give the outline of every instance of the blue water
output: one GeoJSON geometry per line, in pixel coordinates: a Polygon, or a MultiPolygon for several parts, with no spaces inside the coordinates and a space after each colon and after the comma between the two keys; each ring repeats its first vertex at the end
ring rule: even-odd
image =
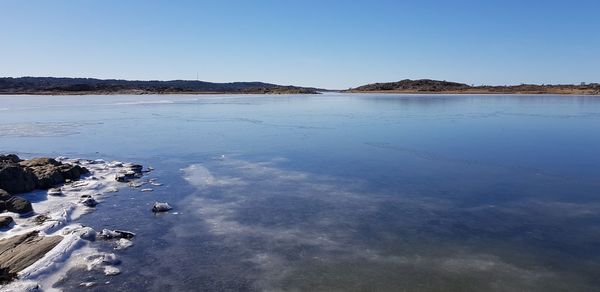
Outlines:
{"type": "MultiPolygon", "coordinates": [[[[75,270],[56,287],[75,288],[81,281],[97,281],[96,290],[127,289],[131,290],[282,291],[600,291],[600,97],[540,96],[385,95],[327,94],[316,96],[197,96],[193,95],[129,96],[0,96],[0,152],[17,153],[24,157],[50,155],[139,162],[157,168],[150,176],[165,184],[149,194],[125,188],[80,221],[97,229],[114,228],[136,231],[135,246],[115,253],[122,259],[122,275],[111,277],[75,270]],[[148,210],[154,201],[168,201],[177,213],[155,216],[148,210]]],[[[112,250],[108,242],[95,242],[100,249],[112,250]]]]}

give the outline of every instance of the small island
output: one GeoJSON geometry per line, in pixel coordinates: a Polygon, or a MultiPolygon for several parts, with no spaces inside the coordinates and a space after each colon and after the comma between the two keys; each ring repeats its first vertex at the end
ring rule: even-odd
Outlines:
{"type": "Polygon", "coordinates": [[[600,84],[596,83],[575,85],[543,85],[527,84],[504,86],[487,86],[489,85],[474,86],[462,83],[426,79],[414,80],[406,79],[397,82],[379,83],[368,84],[347,90],[346,92],[357,93],[395,93],[418,94],[557,94],[580,95],[600,95],[600,84]]]}

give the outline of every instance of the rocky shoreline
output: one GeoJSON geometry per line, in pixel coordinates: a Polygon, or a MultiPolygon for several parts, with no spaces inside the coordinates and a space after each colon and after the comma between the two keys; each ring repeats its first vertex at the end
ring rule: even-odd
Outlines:
{"type": "MultiPolygon", "coordinates": [[[[25,216],[33,212],[32,203],[16,194],[29,192],[38,189],[48,189],[54,186],[78,180],[84,174],[90,173],[88,169],[75,164],[64,164],[52,158],[37,158],[29,160],[22,160],[17,156],[13,154],[11,155],[0,155],[0,212],[10,212],[25,216]]],[[[0,228],[7,228],[14,221],[12,217],[3,215],[0,219],[0,228]]]]}
{"type": "Polygon", "coordinates": [[[98,239],[111,241],[115,250],[123,249],[133,245],[134,233],[122,230],[104,230],[97,232],[92,228],[76,223],[77,219],[83,214],[94,211],[105,198],[116,192],[123,186],[137,188],[146,183],[156,186],[162,185],[153,180],[141,181],[142,177],[152,169],[144,170],[142,165],[113,161],[58,158],[35,158],[24,161],[12,153],[11,155],[0,155],[0,286],[1,291],[24,291],[51,288],[59,274],[65,274],[71,266],[81,266],[88,270],[98,270],[109,276],[119,274],[118,261],[115,254],[99,252],[91,243],[98,239]]]}

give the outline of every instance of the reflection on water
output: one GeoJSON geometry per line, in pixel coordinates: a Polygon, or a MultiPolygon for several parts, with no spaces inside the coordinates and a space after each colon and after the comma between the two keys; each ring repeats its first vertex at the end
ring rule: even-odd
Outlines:
{"type": "Polygon", "coordinates": [[[135,247],[117,252],[123,263],[123,274],[109,279],[76,270],[58,286],[73,289],[83,281],[99,281],[95,289],[167,290],[450,291],[594,291],[600,286],[600,180],[600,99],[595,97],[551,96],[465,96],[329,95],[319,96],[161,96],[1,97],[0,108],[10,108],[0,115],[0,149],[33,155],[54,154],[134,161],[154,166],[157,170],[153,175],[166,185],[149,194],[124,190],[95,212],[81,219],[94,228],[121,228],[136,232],[135,247]],[[177,213],[155,215],[148,211],[153,201],[169,201],[177,213]],[[19,128],[33,129],[18,136],[19,128]]]}

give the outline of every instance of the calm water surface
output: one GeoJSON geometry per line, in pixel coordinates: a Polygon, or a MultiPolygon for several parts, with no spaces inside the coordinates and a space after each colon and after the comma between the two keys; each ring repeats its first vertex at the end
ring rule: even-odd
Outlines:
{"type": "MultiPolygon", "coordinates": [[[[137,232],[134,247],[116,252],[122,261],[122,274],[114,277],[74,270],[57,287],[75,288],[83,281],[99,281],[92,290],[319,291],[600,291],[600,97],[553,96],[466,96],[354,95],[328,94],[316,96],[0,96],[0,150],[28,157],[46,155],[133,161],[157,168],[150,176],[165,184],[149,194],[125,188],[80,220],[96,229],[117,228],[137,232]],[[177,212],[155,216],[148,209],[154,201],[169,201],[177,212]]],[[[97,242],[98,249],[112,250],[108,243],[97,242]]]]}

